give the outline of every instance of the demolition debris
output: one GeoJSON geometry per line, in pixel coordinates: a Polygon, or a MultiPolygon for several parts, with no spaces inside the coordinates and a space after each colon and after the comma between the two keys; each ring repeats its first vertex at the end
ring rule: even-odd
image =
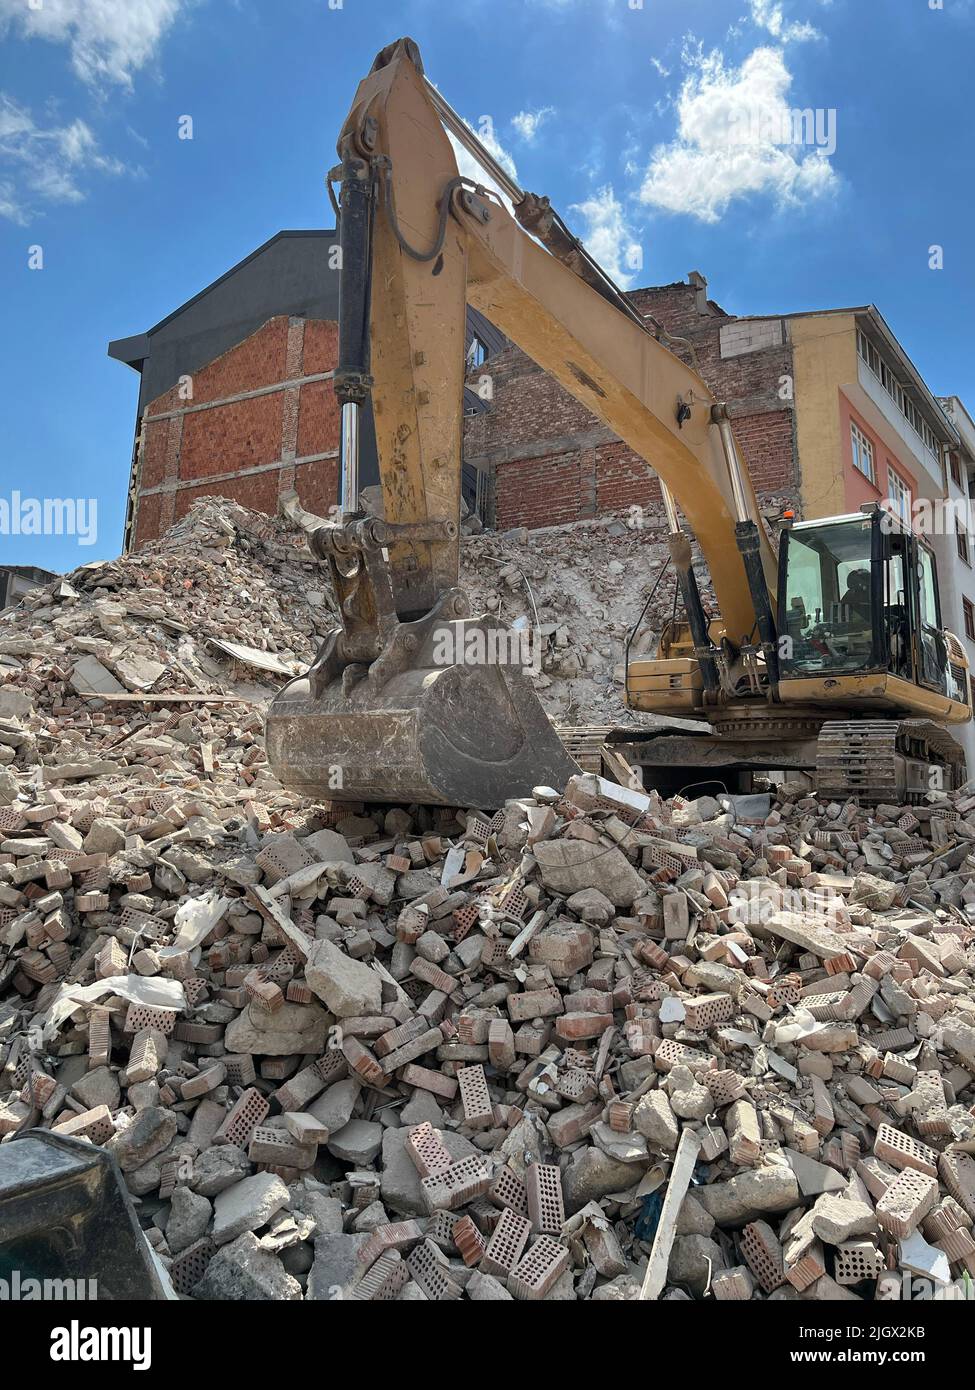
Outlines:
{"type": "Polygon", "coordinates": [[[314,562],[290,526],[210,499],[146,551],[57,580],[0,621],[0,1143],[36,1126],[103,1146],[115,1156],[147,1238],[180,1295],[197,1299],[387,1300],[879,1299],[954,1296],[975,1276],[975,789],[933,794],[912,807],[823,803],[797,780],[763,793],[660,800],[585,774],[507,805],[470,811],[301,802],[273,782],[261,746],[263,702],[289,671],[305,668],[334,617],[314,562]]]}

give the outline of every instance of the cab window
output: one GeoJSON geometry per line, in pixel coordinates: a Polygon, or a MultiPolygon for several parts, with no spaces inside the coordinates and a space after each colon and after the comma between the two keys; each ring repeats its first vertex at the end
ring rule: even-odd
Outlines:
{"type": "Polygon", "coordinates": [[[872,526],[869,520],[856,519],[794,529],[782,538],[787,548],[785,569],[784,608],[779,621],[789,640],[781,645],[780,665],[791,673],[851,672],[870,668],[874,663],[874,631],[871,571],[872,526]]]}

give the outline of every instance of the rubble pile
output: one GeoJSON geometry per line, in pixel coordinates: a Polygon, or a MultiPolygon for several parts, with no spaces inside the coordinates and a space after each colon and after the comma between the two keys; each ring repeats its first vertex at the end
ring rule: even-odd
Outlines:
{"type": "Polygon", "coordinates": [[[184,749],[68,779],[18,772],[18,791],[0,811],[0,1132],[5,1142],[32,1125],[83,1138],[114,1153],[149,1239],[180,1294],[198,1299],[488,1300],[682,1298],[884,1298],[901,1296],[906,1276],[945,1286],[975,1270],[975,999],[971,947],[975,876],[975,794],[932,795],[920,808],[825,805],[789,783],[770,794],[664,802],[585,774],[495,812],[299,804],[268,782],[263,800],[232,759],[225,780],[184,749]]]}
{"type": "Polygon", "coordinates": [[[264,760],[260,714],[249,715],[248,706],[259,706],[290,676],[307,668],[324,634],[335,625],[334,606],[320,568],[291,524],[249,511],[223,499],[203,499],[160,540],[118,560],[87,565],[35,591],[0,616],[0,806],[17,794],[16,771],[43,767],[45,782],[69,783],[94,774],[108,775],[134,763],[157,774],[186,767],[202,772],[215,759],[228,777],[233,763],[238,783],[251,784],[264,760]],[[203,697],[226,696],[227,704],[203,697]]]}
{"type": "MultiPolygon", "coordinates": [[[[106,720],[92,717],[91,695],[114,696],[116,723],[104,731],[108,737],[143,707],[119,697],[171,691],[232,694],[256,701],[269,698],[289,675],[307,668],[322,638],[338,622],[326,572],[308,549],[308,535],[297,520],[255,513],[225,498],[203,498],[160,539],[120,559],[83,566],[65,578],[35,591],[0,619],[0,680],[27,692],[36,711],[57,718],[45,741],[69,739],[95,748],[106,720]]],[[[539,668],[530,678],[548,715],[558,724],[625,724],[648,718],[632,715],[621,702],[625,642],[657,583],[634,643],[633,653],[650,652],[674,609],[675,583],[662,520],[633,507],[628,514],[528,532],[524,528],[464,536],[460,581],[470,595],[473,613],[488,612],[506,625],[527,624],[540,651],[539,668]]],[[[205,743],[211,721],[230,727],[213,705],[205,715],[189,703],[168,731],[195,732],[203,721],[205,743]]],[[[706,608],[715,608],[706,566],[696,566],[706,608]]],[[[0,741],[0,778],[12,744],[0,741]]],[[[36,758],[36,746],[29,741],[19,768],[36,758]]]]}
{"type": "MultiPolygon", "coordinates": [[[[0,1144],[36,1126],[103,1146],[115,1156],[147,1236],[180,1295],[201,1299],[878,1299],[949,1287],[975,1273],[975,933],[975,795],[969,787],[913,807],[822,804],[797,780],[761,795],[664,801],[585,775],[506,806],[475,811],[299,802],[269,775],[261,740],[265,698],[311,659],[335,612],[300,526],[207,498],[159,542],[119,561],[82,567],[0,617],[0,1144]]],[[[645,535],[614,522],[467,540],[465,582],[503,622],[527,615],[548,644],[541,696],[560,717],[621,719],[617,696],[597,679],[664,561],[645,535]]],[[[672,598],[662,583],[649,626],[665,621],[672,598]]]]}
{"type": "MultiPolygon", "coordinates": [[[[562,725],[646,723],[646,717],[634,716],[622,704],[624,647],[629,633],[636,625],[649,595],[654,591],[633,646],[633,654],[653,652],[661,629],[673,616],[676,583],[667,548],[665,522],[635,507],[625,514],[538,530],[517,529],[464,537],[461,581],[472,597],[472,611],[492,613],[507,625],[527,623],[541,644],[541,670],[531,680],[551,720],[562,725]]],[[[706,610],[717,612],[706,564],[695,565],[706,610]]]]}

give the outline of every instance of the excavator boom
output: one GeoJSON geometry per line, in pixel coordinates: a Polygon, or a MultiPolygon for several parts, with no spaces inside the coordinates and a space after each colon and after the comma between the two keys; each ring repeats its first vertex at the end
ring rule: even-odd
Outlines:
{"type": "MultiPolygon", "coordinates": [[[[271,767],[288,787],[337,800],[397,800],[487,807],[542,783],[561,783],[575,768],[542,710],[525,670],[532,653],[505,646],[493,619],[473,618],[458,583],[465,305],[474,305],[654,468],[674,519],[676,498],[707,560],[731,648],[755,643],[772,665],[776,560],[726,417],[700,376],[664,346],[540,199],[507,182],[517,216],[483,187],[461,177],[441,119],[451,110],[427,82],[415,44],[406,38],[383,50],[358,90],[340,138],[342,273],[339,364],[334,383],[343,416],[342,522],[317,531],[312,547],[330,569],[343,625],[328,638],[308,674],[285,687],[269,709],[267,741],[271,767]],[[371,396],[380,468],[383,516],[365,516],[359,505],[355,444],[357,411],[371,396]]],[[[684,581],[693,585],[687,541],[674,535],[684,581]]],[[[697,631],[702,661],[708,637],[697,631]]]]}

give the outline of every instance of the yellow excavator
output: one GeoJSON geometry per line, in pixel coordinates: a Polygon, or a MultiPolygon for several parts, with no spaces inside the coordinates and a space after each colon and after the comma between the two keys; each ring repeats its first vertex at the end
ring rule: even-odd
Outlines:
{"type": "Polygon", "coordinates": [[[651,466],[661,483],[683,619],[668,624],[652,657],[626,655],[625,699],[632,710],[681,718],[606,733],[618,756],[663,790],[706,778],[730,779],[762,769],[811,771],[824,795],[896,802],[955,785],[964,774],[963,752],[942,726],[971,718],[968,666],[961,643],[941,627],[935,559],[929,547],[884,509],[783,526],[776,553],[737,448],[729,415],[696,372],[667,347],[667,333],[639,315],[543,198],[518,188],[426,78],[416,44],[404,38],[381,51],[359,88],[338,142],[339,234],[342,257],[339,352],[333,385],[341,408],[341,521],[314,530],[311,547],[330,571],[341,619],[306,675],[290,682],[271,703],[267,722],[268,761],[284,785],[315,798],[492,807],[539,784],[561,787],[577,767],[533,693],[523,652],[506,643],[494,618],[472,616],[459,580],[465,305],[479,310],[651,466]],[[359,491],[359,417],[371,399],[380,469],[382,515],[365,513],[359,491]],[[677,504],[708,565],[720,618],[706,615],[677,504]],[[504,195],[460,175],[447,130],[472,153],[504,195]]]}

